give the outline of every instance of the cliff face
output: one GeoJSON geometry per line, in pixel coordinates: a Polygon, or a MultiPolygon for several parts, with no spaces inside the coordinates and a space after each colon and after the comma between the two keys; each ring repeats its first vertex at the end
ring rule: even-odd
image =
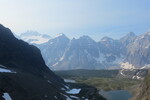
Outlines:
{"type": "Polygon", "coordinates": [[[141,90],[138,96],[137,95],[137,100],[150,100],[150,73],[144,80],[143,84],[141,86],[141,90]]]}
{"type": "Polygon", "coordinates": [[[141,35],[135,38],[133,42],[130,43],[127,47],[127,59],[129,62],[131,64],[135,66],[137,66],[137,68],[141,68],[142,65],[143,67],[143,68],[147,66],[149,66],[150,61],[149,57],[150,59],[150,51],[149,53],[150,49],[150,33],[148,30],[148,32],[141,35]]]}
{"type": "Polygon", "coordinates": [[[57,76],[46,66],[39,49],[36,47],[25,42],[21,40],[16,39],[12,33],[9,29],[4,27],[5,26],[0,25],[0,65],[2,65],[17,72],[26,73],[34,75],[41,78],[48,78],[48,77],[54,80],[59,83],[59,82],[61,83],[64,81],[59,77],[57,76]]]}
{"type": "MultiPolygon", "coordinates": [[[[54,96],[57,96],[64,91],[60,88],[65,88],[66,84],[61,78],[56,75],[46,66],[44,61],[38,48],[25,42],[21,40],[16,39],[12,33],[9,29],[1,25],[0,26],[0,100],[3,100],[2,95],[3,97],[4,93],[8,93],[13,100],[26,100],[24,99],[31,100],[38,100],[46,98],[53,100],[55,100],[54,96]]],[[[58,96],[63,100],[64,96],[58,96]]]]}
{"type": "Polygon", "coordinates": [[[130,100],[150,100],[150,70],[149,73],[145,78],[144,80],[138,88],[136,88],[136,92],[135,96],[130,100]]]}

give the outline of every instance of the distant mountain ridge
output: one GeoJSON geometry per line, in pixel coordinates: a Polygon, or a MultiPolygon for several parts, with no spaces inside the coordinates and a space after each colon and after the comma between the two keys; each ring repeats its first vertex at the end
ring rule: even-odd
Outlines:
{"type": "Polygon", "coordinates": [[[46,42],[50,39],[52,38],[48,35],[46,34],[41,34],[35,31],[26,31],[25,33],[21,33],[19,37],[18,35],[19,38],[29,43],[34,44],[41,44],[46,42]]]}
{"type": "Polygon", "coordinates": [[[141,35],[137,36],[132,32],[121,38],[122,39],[115,40],[109,37],[105,37],[101,39],[101,40],[97,42],[88,36],[83,36],[77,39],[73,38],[74,39],[69,39],[68,37],[63,34],[60,34],[56,37],[50,39],[49,41],[42,44],[36,44],[36,45],[41,51],[43,57],[46,63],[49,67],[50,68],[54,70],[61,70],[82,69],[115,69],[122,68],[126,69],[139,68],[150,68],[150,45],[149,47],[150,41],[150,31],[148,31],[148,32],[141,35]]]}

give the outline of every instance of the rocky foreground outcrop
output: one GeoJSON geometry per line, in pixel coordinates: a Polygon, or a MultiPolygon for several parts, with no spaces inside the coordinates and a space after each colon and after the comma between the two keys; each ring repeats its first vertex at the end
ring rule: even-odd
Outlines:
{"type": "Polygon", "coordinates": [[[143,80],[148,73],[148,69],[123,69],[119,70],[119,72],[117,76],[119,78],[125,78],[134,79],[143,80]]]}
{"type": "Polygon", "coordinates": [[[138,88],[136,88],[136,92],[135,96],[130,100],[150,100],[150,71],[149,73],[145,78],[144,80],[138,88]]]}
{"type": "Polygon", "coordinates": [[[150,100],[150,73],[144,80],[144,81],[140,87],[141,87],[141,90],[139,94],[136,99],[139,100],[150,100]]]}

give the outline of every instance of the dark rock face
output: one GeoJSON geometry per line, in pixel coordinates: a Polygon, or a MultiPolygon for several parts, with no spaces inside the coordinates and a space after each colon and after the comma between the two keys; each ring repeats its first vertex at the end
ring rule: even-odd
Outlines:
{"type": "MultiPolygon", "coordinates": [[[[3,93],[9,93],[10,97],[11,95],[12,100],[40,100],[42,99],[47,100],[51,99],[49,100],[55,100],[54,96],[55,96],[59,97],[60,94],[63,91],[61,91],[59,86],[58,86],[54,84],[58,84],[59,83],[52,82],[51,84],[46,81],[45,79],[37,77],[33,75],[24,73],[17,73],[13,74],[9,73],[11,74],[5,73],[0,73],[0,88],[1,86],[0,91],[3,93]]],[[[64,96],[60,97],[63,100],[65,100],[66,99],[63,99],[63,97],[64,96]]]]}

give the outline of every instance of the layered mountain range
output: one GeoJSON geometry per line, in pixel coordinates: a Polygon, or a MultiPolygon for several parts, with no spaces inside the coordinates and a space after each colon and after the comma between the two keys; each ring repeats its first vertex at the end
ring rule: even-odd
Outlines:
{"type": "Polygon", "coordinates": [[[87,86],[82,87],[81,85],[78,86],[77,84],[71,85],[69,83],[65,83],[63,79],[53,73],[46,65],[43,59],[39,49],[36,47],[16,38],[10,30],[2,25],[0,25],[0,100],[83,100],[87,99],[92,100],[96,100],[97,95],[98,96],[100,100],[106,100],[102,97],[96,94],[97,92],[96,88],[87,86]]]}
{"type": "Polygon", "coordinates": [[[105,37],[101,39],[101,40],[97,42],[88,36],[83,36],[77,39],[76,38],[70,39],[66,36],[64,34],[60,34],[56,37],[49,39],[49,41],[41,44],[33,44],[35,45],[40,49],[43,57],[46,63],[49,67],[51,69],[56,70],[60,70],[81,69],[116,69],[121,68],[125,69],[142,68],[150,68],[150,31],[147,32],[138,36],[137,36],[132,32],[121,38],[116,40],[109,37],[105,37]]]}

